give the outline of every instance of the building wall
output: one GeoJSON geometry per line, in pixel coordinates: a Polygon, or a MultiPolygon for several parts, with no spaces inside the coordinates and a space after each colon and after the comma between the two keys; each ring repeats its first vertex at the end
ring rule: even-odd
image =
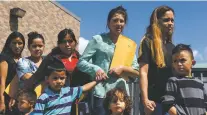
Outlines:
{"type": "MultiPolygon", "coordinates": [[[[76,36],[76,38],[79,38],[80,34],[80,18],[76,16],[69,11],[65,9],[55,2],[49,1],[1,1],[0,4],[0,36],[1,34],[0,41],[0,51],[1,51],[8,36],[12,31],[12,30],[16,30],[22,33],[24,36],[26,40],[26,45],[28,39],[27,34],[32,31],[36,31],[44,36],[46,44],[44,54],[48,54],[51,50],[53,48],[57,45],[57,36],[60,31],[65,28],[72,28],[76,36]],[[18,7],[26,11],[26,12],[25,16],[16,20],[10,16],[10,9],[18,7]]],[[[27,56],[31,54],[28,52],[27,45],[26,46],[23,52],[23,56],[27,56]]]]}

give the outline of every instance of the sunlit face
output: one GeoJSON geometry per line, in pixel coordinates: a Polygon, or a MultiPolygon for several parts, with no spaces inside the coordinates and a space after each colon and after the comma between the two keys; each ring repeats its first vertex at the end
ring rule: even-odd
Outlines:
{"type": "Polygon", "coordinates": [[[57,92],[59,92],[61,89],[65,84],[66,76],[66,72],[64,71],[59,71],[61,72],[55,71],[51,73],[47,80],[47,82],[48,82],[51,89],[57,92]]]}
{"type": "Polygon", "coordinates": [[[71,38],[69,34],[67,34],[63,41],[60,41],[62,42],[58,45],[60,49],[63,53],[67,55],[71,55],[72,51],[74,50],[76,46],[76,42],[71,38]]]}
{"type": "Polygon", "coordinates": [[[109,109],[111,110],[112,114],[121,115],[124,111],[126,107],[126,105],[124,101],[124,95],[121,93],[117,91],[115,94],[118,98],[118,99],[113,98],[110,104],[109,109]]]}
{"type": "Polygon", "coordinates": [[[28,100],[23,99],[19,98],[18,101],[18,108],[21,112],[26,113],[30,111],[33,106],[28,100]]]}
{"type": "Polygon", "coordinates": [[[17,55],[20,55],[24,47],[24,44],[21,38],[18,37],[18,38],[13,39],[10,44],[9,46],[13,53],[17,55]]]}
{"type": "Polygon", "coordinates": [[[29,50],[31,54],[32,57],[36,57],[37,58],[42,56],[44,49],[45,46],[42,39],[40,38],[35,38],[37,39],[33,39],[32,44],[29,45],[29,50]]]}
{"type": "Polygon", "coordinates": [[[118,13],[114,14],[108,23],[108,27],[109,27],[111,33],[117,35],[121,34],[125,26],[125,20],[123,15],[118,13]]]}
{"type": "Polygon", "coordinates": [[[175,71],[177,75],[182,76],[189,76],[191,73],[191,69],[193,64],[194,66],[195,62],[191,57],[191,54],[187,51],[184,50],[180,52],[173,55],[172,58],[173,64],[172,64],[175,71]]]}
{"type": "Polygon", "coordinates": [[[166,33],[166,35],[172,35],[174,28],[174,15],[172,11],[168,11],[163,15],[165,16],[162,16],[159,20],[159,24],[161,28],[162,32],[166,33]]]}

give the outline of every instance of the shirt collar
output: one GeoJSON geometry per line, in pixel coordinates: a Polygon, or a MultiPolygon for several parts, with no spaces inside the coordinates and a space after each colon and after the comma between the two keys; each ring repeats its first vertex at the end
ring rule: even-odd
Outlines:
{"type": "Polygon", "coordinates": [[[50,96],[58,95],[62,94],[62,89],[64,88],[61,88],[61,91],[59,93],[55,92],[52,90],[50,89],[52,88],[46,87],[45,91],[44,92],[48,94],[50,96]]]}
{"type": "Polygon", "coordinates": [[[76,53],[75,52],[70,56],[73,58],[78,58],[76,53]]]}

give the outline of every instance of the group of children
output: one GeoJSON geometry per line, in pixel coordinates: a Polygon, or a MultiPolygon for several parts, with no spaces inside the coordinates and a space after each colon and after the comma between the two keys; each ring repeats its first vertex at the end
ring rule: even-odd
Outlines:
{"type": "MultiPolygon", "coordinates": [[[[18,99],[18,109],[25,115],[57,115],[61,114],[70,115],[72,103],[77,99],[79,99],[83,92],[88,91],[94,87],[99,81],[93,81],[82,86],[76,87],[65,87],[66,75],[66,70],[62,62],[57,59],[54,63],[50,63],[47,67],[46,74],[46,81],[48,86],[37,100],[37,94],[33,91],[23,90],[19,92],[18,99]]],[[[130,114],[131,107],[131,103],[129,98],[127,94],[123,89],[118,88],[116,89],[111,90],[113,91],[108,92],[107,97],[111,97],[106,99],[105,105],[107,110],[111,110],[110,113],[126,113],[125,108],[130,114]],[[110,108],[107,107],[109,106],[110,108]]]]}
{"type": "MultiPolygon", "coordinates": [[[[202,115],[206,114],[207,104],[207,97],[203,82],[200,80],[191,76],[191,71],[192,67],[195,63],[192,50],[188,45],[183,44],[179,44],[172,50],[172,60],[173,70],[175,77],[171,77],[168,81],[166,85],[166,95],[162,97],[162,104],[165,111],[172,115],[202,115]]],[[[94,87],[99,81],[93,81],[82,86],[78,87],[65,87],[66,71],[63,64],[59,61],[55,61],[55,63],[51,63],[47,66],[46,77],[46,81],[48,85],[44,92],[38,99],[34,91],[21,91],[18,96],[18,107],[21,112],[26,115],[28,114],[33,115],[43,115],[43,114],[47,115],[56,114],[54,115],[63,114],[70,114],[72,102],[80,98],[83,92],[88,91],[94,87]]],[[[118,88],[113,89],[107,93],[104,103],[105,110],[108,112],[107,115],[129,115],[131,111],[132,105],[130,98],[127,94],[125,90],[118,88]]]]}

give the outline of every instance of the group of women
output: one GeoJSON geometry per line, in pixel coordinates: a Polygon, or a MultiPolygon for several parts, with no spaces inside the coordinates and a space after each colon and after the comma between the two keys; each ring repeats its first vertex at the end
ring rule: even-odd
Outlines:
{"type": "Polygon", "coordinates": [[[12,32],[7,39],[0,56],[0,111],[4,111],[8,114],[15,111],[15,107],[10,111],[11,105],[15,105],[14,100],[15,96],[11,97],[4,93],[5,89],[13,78],[18,78],[20,88],[34,89],[34,87],[43,82],[45,78],[44,71],[48,63],[53,63],[52,56],[62,61],[68,73],[67,82],[66,86],[72,84],[74,75],[74,70],[79,70],[77,72],[83,72],[88,75],[89,75],[91,80],[103,80],[95,86],[93,93],[93,101],[94,99],[92,114],[95,115],[105,115],[106,113],[103,106],[103,103],[106,93],[110,90],[116,87],[120,87],[129,92],[128,85],[123,77],[123,76],[136,77],[140,77],[141,101],[141,108],[144,112],[140,114],[152,115],[162,115],[162,108],[160,103],[160,97],[164,95],[165,84],[170,76],[172,76],[171,59],[171,52],[174,47],[172,41],[172,37],[174,26],[174,10],[167,6],[161,6],[156,8],[152,13],[150,19],[150,23],[142,40],[139,47],[139,53],[138,58],[134,57],[131,67],[122,65],[112,68],[110,66],[113,56],[116,44],[121,35],[128,20],[128,16],[125,8],[118,6],[109,12],[107,20],[107,27],[109,28],[109,32],[94,36],[89,42],[84,52],[81,57],[76,48],[78,43],[72,29],[65,29],[59,32],[58,36],[57,45],[46,57],[42,56],[45,45],[45,41],[43,36],[35,31],[28,34],[28,48],[31,54],[29,57],[22,57],[21,54],[25,45],[25,40],[23,35],[18,32],[12,32]]]}

